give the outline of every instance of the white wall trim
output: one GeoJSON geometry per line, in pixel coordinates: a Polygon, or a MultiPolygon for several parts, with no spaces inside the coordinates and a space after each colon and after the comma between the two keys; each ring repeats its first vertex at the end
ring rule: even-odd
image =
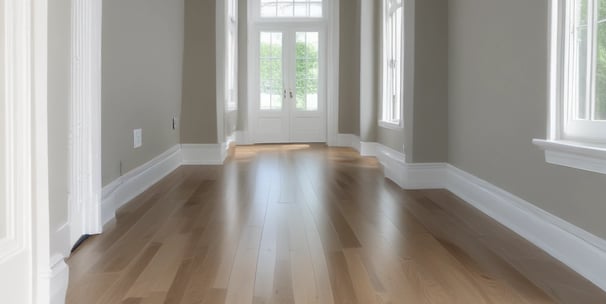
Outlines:
{"type": "Polygon", "coordinates": [[[340,63],[339,59],[340,55],[340,0],[329,1],[331,19],[329,17],[327,46],[328,60],[331,63],[327,65],[327,95],[326,99],[327,103],[327,143],[331,146],[335,145],[339,140],[338,128],[339,110],[339,86],[340,80],[339,75],[340,67],[340,63]]]}
{"type": "Polygon", "coordinates": [[[65,303],[69,281],[69,268],[65,261],[63,256],[59,255],[54,255],[56,256],[51,257],[51,270],[48,275],[50,282],[50,304],[61,304],[65,303]]]}
{"type": "Polygon", "coordinates": [[[376,157],[379,145],[379,144],[372,142],[360,142],[360,148],[359,150],[361,155],[363,156],[376,157]]]}
{"type": "Polygon", "coordinates": [[[553,140],[544,140],[536,139],[532,142],[545,151],[545,159],[547,163],[564,166],[577,169],[604,174],[606,174],[606,148],[603,146],[595,146],[583,143],[569,141],[553,140]]]}
{"type": "Polygon", "coordinates": [[[384,173],[386,177],[393,181],[401,187],[405,189],[428,189],[443,188],[443,180],[444,172],[447,164],[441,163],[407,164],[405,154],[380,144],[376,144],[376,156],[384,168],[384,173]]]}
{"type": "Polygon", "coordinates": [[[225,142],[221,144],[181,144],[182,156],[182,164],[187,165],[219,165],[224,163],[226,156],[226,152],[227,146],[225,142]]]}
{"type": "Polygon", "coordinates": [[[102,233],[101,214],[101,194],[102,190],[101,171],[101,52],[102,26],[102,5],[101,0],[73,0],[72,4],[71,21],[72,28],[71,39],[72,44],[71,49],[71,104],[70,127],[70,182],[69,215],[71,230],[71,245],[75,244],[82,235],[102,233]]]}
{"type": "Polygon", "coordinates": [[[441,188],[447,189],[468,203],[529,241],[595,284],[606,292],[606,241],[556,216],[551,214],[520,198],[492,184],[473,175],[446,163],[428,164],[407,164],[404,155],[394,150],[378,145],[377,151],[379,160],[383,164],[386,177],[392,180],[405,189],[418,189],[441,188]]]}
{"type": "Polygon", "coordinates": [[[248,131],[241,131],[239,130],[235,132],[235,143],[238,145],[251,145],[252,143],[250,139],[250,136],[248,131]]]}
{"type": "Polygon", "coordinates": [[[103,188],[103,197],[101,206],[102,222],[104,225],[114,218],[116,210],[142,193],[154,184],[175,170],[182,164],[181,149],[178,144],[160,155],[143,165],[133,170],[122,176],[103,188]]]}
{"type": "Polygon", "coordinates": [[[336,143],[332,144],[328,144],[331,146],[340,147],[348,147],[360,152],[360,140],[359,136],[352,134],[338,134],[336,139],[336,143]]]}

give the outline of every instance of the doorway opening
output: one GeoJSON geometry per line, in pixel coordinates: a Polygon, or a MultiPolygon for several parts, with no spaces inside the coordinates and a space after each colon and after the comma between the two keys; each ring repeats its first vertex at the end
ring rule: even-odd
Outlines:
{"type": "Polygon", "coordinates": [[[338,44],[335,40],[337,29],[334,14],[329,13],[339,6],[329,1],[282,1],[274,2],[255,0],[249,0],[248,49],[248,85],[249,89],[248,112],[248,132],[251,144],[272,143],[331,143],[336,136],[336,107],[337,99],[336,88],[338,68],[338,44]]]}

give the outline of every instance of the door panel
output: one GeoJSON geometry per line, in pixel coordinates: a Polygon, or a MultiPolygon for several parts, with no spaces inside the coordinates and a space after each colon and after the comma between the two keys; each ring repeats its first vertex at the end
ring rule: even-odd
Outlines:
{"type": "Polygon", "coordinates": [[[295,34],[295,56],[294,60],[295,68],[294,75],[296,100],[294,108],[291,114],[291,142],[325,142],[326,136],[325,100],[322,93],[321,71],[321,62],[320,31],[297,31],[295,34]]]}
{"type": "Polygon", "coordinates": [[[259,79],[257,91],[257,98],[256,109],[257,113],[254,127],[255,141],[259,143],[264,143],[285,142],[289,140],[287,109],[284,104],[285,99],[284,94],[284,36],[282,32],[271,32],[260,32],[259,36],[258,61],[258,75],[259,79]]]}
{"type": "Polygon", "coordinates": [[[251,126],[255,143],[321,142],[325,142],[326,134],[325,100],[323,92],[323,80],[321,37],[320,31],[298,31],[291,29],[259,31],[257,51],[258,60],[256,64],[258,79],[256,90],[255,117],[251,126]]]}

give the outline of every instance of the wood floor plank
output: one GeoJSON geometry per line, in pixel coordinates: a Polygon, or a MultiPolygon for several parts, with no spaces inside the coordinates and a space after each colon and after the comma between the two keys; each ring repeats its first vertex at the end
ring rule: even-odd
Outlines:
{"type": "Polygon", "coordinates": [[[67,260],[71,273],[66,304],[141,304],[306,303],[326,304],[341,303],[379,304],[470,303],[606,303],[606,293],[561,263],[446,190],[405,191],[385,178],[376,159],[362,157],[352,149],[300,144],[237,147],[224,166],[182,166],[117,211],[117,219],[106,226],[104,234],[90,238],[67,260]]]}

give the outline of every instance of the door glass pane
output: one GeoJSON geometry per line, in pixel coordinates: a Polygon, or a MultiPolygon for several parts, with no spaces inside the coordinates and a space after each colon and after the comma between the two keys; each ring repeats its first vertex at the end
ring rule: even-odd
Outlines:
{"type": "Polygon", "coordinates": [[[304,111],[318,111],[319,91],[318,87],[319,81],[319,32],[297,32],[296,35],[296,96],[296,109],[304,111]]]}
{"type": "Polygon", "coordinates": [[[281,110],[283,102],[283,87],[282,48],[282,33],[277,32],[262,32],[260,35],[260,79],[260,110],[281,110]]]}

